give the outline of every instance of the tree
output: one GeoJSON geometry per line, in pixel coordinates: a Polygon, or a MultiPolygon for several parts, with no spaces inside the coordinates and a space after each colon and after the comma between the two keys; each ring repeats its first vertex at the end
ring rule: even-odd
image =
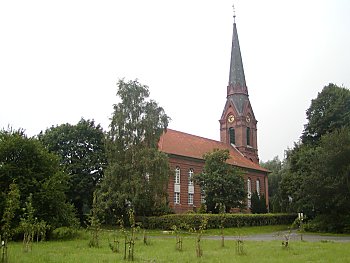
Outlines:
{"type": "Polygon", "coordinates": [[[69,188],[67,194],[69,199],[74,205],[77,211],[81,223],[84,224],[85,217],[89,212],[92,206],[93,192],[95,191],[97,183],[101,180],[106,165],[105,142],[105,135],[100,125],[95,125],[94,120],[86,120],[82,118],[76,125],[64,124],[48,129],[44,133],[40,133],[39,138],[41,142],[45,145],[50,152],[54,152],[60,156],[60,163],[66,173],[69,174],[69,188]]]}
{"type": "Polygon", "coordinates": [[[19,208],[19,203],[20,195],[19,190],[16,184],[12,183],[13,184],[10,184],[8,193],[6,195],[4,207],[4,212],[2,216],[1,225],[0,239],[1,243],[1,262],[7,262],[8,258],[7,251],[8,246],[8,242],[14,233],[14,224],[13,220],[15,217],[16,212],[19,208]]]}
{"type": "Polygon", "coordinates": [[[209,211],[218,212],[219,207],[223,205],[226,209],[227,213],[231,208],[242,207],[242,202],[246,196],[244,188],[244,181],[241,170],[225,162],[230,158],[229,150],[223,150],[215,149],[211,152],[207,153],[203,156],[205,161],[203,172],[199,174],[195,175],[195,180],[204,192],[206,196],[206,203],[209,211]]]}
{"type": "MultiPolygon", "coordinates": [[[[286,176],[289,167],[288,162],[286,159],[281,162],[277,156],[272,159],[266,162],[261,162],[260,165],[267,169],[271,172],[268,177],[269,195],[269,206],[271,212],[286,212],[288,207],[284,203],[281,194],[281,189],[280,191],[282,179],[286,176]]],[[[285,152],[288,153],[288,150],[285,152]]]]}
{"type": "MultiPolygon", "coordinates": [[[[1,189],[7,190],[12,182],[16,182],[21,195],[20,202],[20,206],[24,207],[26,199],[32,193],[33,206],[36,212],[35,216],[45,221],[50,224],[52,228],[70,225],[75,222],[75,215],[71,205],[67,202],[65,192],[67,189],[67,177],[60,169],[57,156],[48,152],[38,140],[34,138],[28,138],[22,130],[16,131],[8,130],[10,131],[0,131],[0,183],[1,189]]],[[[19,212],[15,219],[18,223],[21,215],[19,212]]],[[[5,207],[2,203],[1,207],[5,207]]]]}
{"type": "Polygon", "coordinates": [[[291,211],[304,212],[307,216],[316,219],[319,230],[334,231],[342,231],[350,226],[350,186],[349,182],[350,170],[349,158],[350,154],[350,129],[349,125],[350,103],[350,94],[349,90],[330,84],[313,100],[311,105],[307,112],[309,122],[306,126],[300,142],[296,144],[293,149],[287,153],[288,171],[282,178],[280,185],[281,198],[291,211]]]}
{"type": "Polygon", "coordinates": [[[330,83],[329,85],[324,87],[322,91],[318,94],[317,98],[312,100],[310,108],[306,112],[308,122],[305,126],[305,128],[301,138],[302,138],[303,143],[308,142],[316,142],[320,139],[322,135],[331,132],[344,126],[350,126],[350,90],[343,87],[340,87],[334,84],[330,83]]]}
{"type": "Polygon", "coordinates": [[[163,153],[158,151],[158,141],[168,125],[169,118],[161,107],[154,101],[149,99],[149,92],[148,87],[141,84],[136,80],[127,82],[121,79],[118,83],[118,88],[117,96],[121,99],[119,103],[114,105],[114,112],[111,119],[110,129],[107,134],[106,151],[107,151],[108,167],[98,190],[98,202],[102,207],[109,219],[113,221],[113,215],[127,215],[127,208],[132,205],[136,215],[153,215],[159,213],[167,207],[166,198],[166,189],[170,171],[167,156],[163,153]]]}
{"type": "Polygon", "coordinates": [[[265,196],[264,195],[258,196],[260,195],[256,192],[255,191],[252,195],[251,200],[251,211],[254,215],[255,214],[267,213],[266,200],[265,196]]]}

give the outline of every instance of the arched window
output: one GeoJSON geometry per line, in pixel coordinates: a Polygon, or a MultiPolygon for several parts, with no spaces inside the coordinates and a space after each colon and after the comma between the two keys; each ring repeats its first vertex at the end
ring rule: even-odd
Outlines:
{"type": "Polygon", "coordinates": [[[260,195],[260,181],[258,178],[256,181],[256,191],[258,195],[259,197],[260,195]]]}
{"type": "Polygon", "coordinates": [[[247,141],[247,145],[251,145],[251,139],[250,141],[251,133],[250,129],[248,126],[246,132],[247,141]]]}
{"type": "Polygon", "coordinates": [[[247,180],[247,197],[248,201],[247,199],[248,208],[251,208],[251,194],[252,196],[251,187],[251,180],[249,177],[247,180]]]}
{"type": "Polygon", "coordinates": [[[178,167],[176,167],[175,172],[175,184],[180,184],[180,168],[178,167]]]}
{"type": "Polygon", "coordinates": [[[194,174],[193,169],[189,169],[188,178],[188,184],[189,186],[193,186],[193,172],[194,174]]]}
{"type": "Polygon", "coordinates": [[[229,130],[229,140],[230,144],[235,144],[235,131],[233,127],[230,127],[229,130]]]}

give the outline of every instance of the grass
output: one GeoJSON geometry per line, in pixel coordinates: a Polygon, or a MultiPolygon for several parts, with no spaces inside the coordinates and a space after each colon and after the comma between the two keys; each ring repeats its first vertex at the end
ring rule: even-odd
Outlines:
{"type": "MultiPolygon", "coordinates": [[[[251,227],[231,228],[225,228],[224,230],[224,234],[228,236],[236,236],[240,235],[242,236],[259,234],[263,234],[276,232],[288,230],[290,226],[288,225],[272,225],[270,226],[255,226],[251,227]]],[[[205,235],[221,235],[221,230],[219,229],[209,229],[205,231],[205,235]]]]}
{"type": "MultiPolygon", "coordinates": [[[[203,249],[203,257],[199,259],[196,257],[195,246],[195,238],[192,236],[184,236],[183,251],[175,251],[175,239],[170,235],[165,235],[161,237],[149,236],[150,245],[144,245],[142,242],[142,235],[140,234],[135,246],[135,262],[142,262],[214,262],[313,262],[350,262],[349,251],[350,247],[350,243],[318,242],[311,242],[291,241],[289,248],[282,248],[281,241],[277,240],[273,241],[244,241],[244,255],[238,255],[236,252],[236,240],[226,240],[224,249],[220,247],[220,240],[209,240],[203,239],[201,242],[203,249]]],[[[108,239],[113,240],[113,233],[105,231],[101,237],[101,248],[88,248],[89,235],[84,231],[78,240],[64,241],[54,241],[34,243],[32,251],[27,253],[22,252],[22,243],[11,243],[9,247],[9,262],[43,263],[74,262],[98,263],[123,262],[123,253],[112,253],[108,245],[108,239]]],[[[241,235],[245,235],[251,233],[267,233],[276,228],[262,227],[257,228],[252,228],[242,231],[241,235]]],[[[217,230],[209,230],[207,234],[215,234],[217,230]]],[[[155,235],[161,231],[153,231],[150,233],[155,235]]],[[[286,228],[281,226],[280,231],[286,228]]],[[[224,229],[229,232],[234,230],[224,229]]]]}

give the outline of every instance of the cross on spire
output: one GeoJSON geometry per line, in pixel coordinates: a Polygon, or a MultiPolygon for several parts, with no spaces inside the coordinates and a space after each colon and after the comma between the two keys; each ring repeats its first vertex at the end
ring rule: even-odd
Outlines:
{"type": "Polygon", "coordinates": [[[234,4],[232,6],[233,10],[233,14],[234,22],[235,23],[236,14],[234,4]]]}

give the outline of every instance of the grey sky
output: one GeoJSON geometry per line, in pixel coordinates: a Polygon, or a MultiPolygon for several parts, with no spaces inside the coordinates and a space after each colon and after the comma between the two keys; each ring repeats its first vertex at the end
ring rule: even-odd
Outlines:
{"type": "MultiPolygon", "coordinates": [[[[208,138],[219,139],[219,121],[226,99],[226,87],[228,82],[232,29],[232,1],[225,0],[217,1],[189,0],[167,1],[163,0],[97,1],[0,1],[0,128],[10,126],[24,128],[29,135],[34,135],[50,126],[68,122],[74,124],[82,117],[93,119],[107,130],[113,105],[116,101],[116,83],[119,78],[137,79],[150,87],[151,97],[157,101],[171,118],[170,128],[208,138]]],[[[253,109],[258,122],[258,142],[260,159],[266,161],[277,155],[283,158],[284,150],[298,140],[306,122],[305,113],[311,102],[328,82],[350,87],[350,1],[344,0],[291,0],[236,0],[235,4],[237,16],[236,20],[247,84],[253,109]]]]}

